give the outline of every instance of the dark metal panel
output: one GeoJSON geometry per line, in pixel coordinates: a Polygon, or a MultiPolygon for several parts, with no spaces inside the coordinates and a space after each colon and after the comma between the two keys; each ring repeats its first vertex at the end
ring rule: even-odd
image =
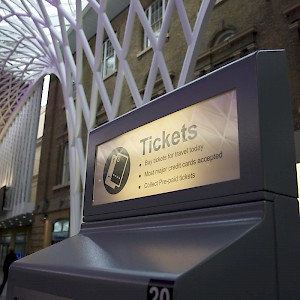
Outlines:
{"type": "Polygon", "coordinates": [[[209,74],[181,88],[163,96],[152,102],[94,130],[90,135],[89,139],[84,213],[85,221],[91,220],[113,218],[163,212],[177,210],[180,203],[182,209],[189,209],[195,206],[195,201],[200,206],[206,207],[210,205],[209,199],[219,198],[218,204],[229,204],[224,196],[235,195],[264,190],[296,197],[296,174],[294,166],[295,156],[291,123],[290,102],[286,77],[285,55],[283,51],[260,51],[209,74]],[[167,115],[233,89],[236,90],[237,96],[238,123],[239,131],[240,179],[157,195],[130,200],[92,206],[93,193],[95,152],[96,146],[134,129],[167,115]]]}

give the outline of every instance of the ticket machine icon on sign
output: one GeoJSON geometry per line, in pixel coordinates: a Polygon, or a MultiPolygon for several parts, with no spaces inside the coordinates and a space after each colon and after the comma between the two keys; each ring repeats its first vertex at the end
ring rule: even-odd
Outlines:
{"type": "Polygon", "coordinates": [[[120,187],[123,179],[127,163],[128,163],[128,156],[125,155],[121,153],[116,154],[118,155],[113,155],[109,166],[107,174],[105,180],[105,184],[109,186],[110,188],[115,189],[116,187],[120,187]]]}

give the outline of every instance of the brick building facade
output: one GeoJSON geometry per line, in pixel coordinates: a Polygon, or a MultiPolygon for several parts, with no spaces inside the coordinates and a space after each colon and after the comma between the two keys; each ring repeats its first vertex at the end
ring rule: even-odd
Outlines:
{"type": "MultiPolygon", "coordinates": [[[[68,141],[66,118],[62,93],[58,79],[54,76],[51,76],[51,82],[49,90],[49,98],[47,106],[43,139],[37,191],[36,206],[31,236],[31,246],[30,253],[34,252],[52,244],[60,240],[58,235],[62,238],[68,235],[63,231],[53,234],[53,227],[56,221],[69,220],[69,212],[70,202],[68,174],[63,179],[63,161],[65,149],[67,149],[68,141]]],[[[67,161],[64,169],[68,169],[67,161]]]]}

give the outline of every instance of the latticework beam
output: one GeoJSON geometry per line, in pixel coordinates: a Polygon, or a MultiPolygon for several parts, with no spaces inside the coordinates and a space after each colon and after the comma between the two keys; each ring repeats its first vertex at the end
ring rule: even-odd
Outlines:
{"type": "Polygon", "coordinates": [[[178,86],[182,86],[191,80],[201,42],[203,38],[206,25],[215,1],[203,0],[198,13],[198,17],[192,29],[190,25],[183,0],[168,0],[159,37],[156,37],[148,21],[141,1],[137,0],[128,1],[128,12],[123,42],[119,40],[110,20],[112,9],[116,11],[116,5],[120,5],[121,10],[125,2],[87,0],[87,8],[82,11],[82,0],[72,1],[72,10],[66,8],[66,4],[58,0],[2,0],[0,7],[1,22],[0,27],[0,41],[3,50],[0,55],[0,66],[1,70],[0,87],[1,94],[0,103],[0,129],[4,128],[9,118],[13,117],[14,109],[24,98],[28,89],[34,86],[35,82],[47,73],[52,73],[56,74],[62,85],[68,125],[71,175],[71,235],[78,233],[81,219],[82,193],[85,180],[85,156],[81,133],[83,126],[88,131],[94,128],[99,100],[103,104],[108,120],[112,120],[117,116],[122,98],[122,91],[126,83],[130,91],[134,104],[138,107],[150,101],[158,71],[159,71],[165,90],[170,93],[175,87],[172,82],[164,55],[164,49],[167,35],[173,16],[179,17],[187,48],[178,86]],[[149,73],[143,95],[140,93],[129,62],[128,57],[135,21],[139,23],[149,39],[153,53],[152,63],[149,67],[149,73]],[[110,40],[117,56],[118,66],[116,80],[112,99],[107,91],[101,74],[102,57],[102,45],[107,36],[110,40]],[[84,23],[89,8],[97,18],[93,29],[96,36],[96,47],[92,50],[88,40],[87,34],[84,30],[84,23]],[[92,84],[88,96],[84,88],[83,75],[83,56],[87,57],[87,63],[91,71],[92,84]],[[76,55],[73,55],[69,32],[65,24],[71,27],[76,37],[75,49],[76,55]],[[73,81],[76,88],[76,103],[73,97],[73,81]],[[51,16],[54,10],[58,17],[54,20],[51,16]]]}

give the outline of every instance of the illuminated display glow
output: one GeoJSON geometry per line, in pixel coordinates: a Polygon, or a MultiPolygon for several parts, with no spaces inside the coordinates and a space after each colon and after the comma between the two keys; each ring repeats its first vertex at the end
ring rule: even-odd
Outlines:
{"type": "Polygon", "coordinates": [[[240,178],[239,144],[238,131],[237,102],[236,91],[232,90],[185,108],[135,129],[97,146],[94,179],[93,205],[115,202],[171,192],[232,180],[240,178]]]}

